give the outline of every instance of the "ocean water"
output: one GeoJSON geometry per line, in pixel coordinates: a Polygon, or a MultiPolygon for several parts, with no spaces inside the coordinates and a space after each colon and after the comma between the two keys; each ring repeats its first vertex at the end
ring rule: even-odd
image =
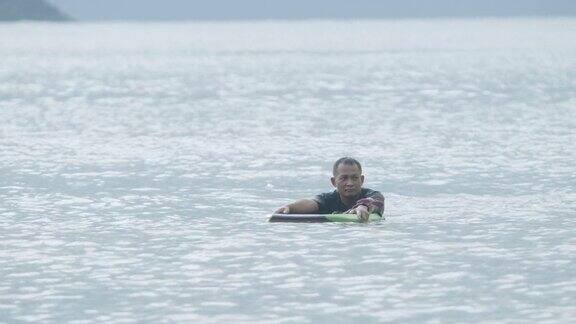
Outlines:
{"type": "Polygon", "coordinates": [[[576,19],[480,19],[472,20],[330,21],[285,22],[0,24],[0,322],[88,323],[253,322],[275,323],[426,322],[570,323],[576,319],[576,19]],[[267,215],[284,203],[332,190],[329,180],[332,161],[347,154],[362,161],[368,187],[382,191],[387,198],[385,221],[372,224],[267,224],[267,215]]]}

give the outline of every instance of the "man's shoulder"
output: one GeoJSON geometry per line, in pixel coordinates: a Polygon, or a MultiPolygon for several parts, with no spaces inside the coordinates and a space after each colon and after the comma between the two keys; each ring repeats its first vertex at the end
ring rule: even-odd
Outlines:
{"type": "Polygon", "coordinates": [[[361,195],[364,198],[375,196],[383,196],[381,192],[379,191],[368,188],[362,188],[361,195]]]}
{"type": "Polygon", "coordinates": [[[362,188],[361,191],[362,189],[362,194],[368,194],[368,195],[376,193],[380,193],[379,191],[368,188],[362,188]]]}
{"type": "Polygon", "coordinates": [[[330,192],[321,193],[315,196],[323,199],[325,200],[330,199],[332,199],[338,197],[338,192],[339,191],[335,190],[330,192]]]}

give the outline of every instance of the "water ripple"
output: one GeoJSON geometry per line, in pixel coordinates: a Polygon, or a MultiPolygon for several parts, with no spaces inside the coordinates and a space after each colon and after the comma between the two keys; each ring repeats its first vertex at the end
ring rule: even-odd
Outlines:
{"type": "Polygon", "coordinates": [[[573,19],[353,22],[41,25],[28,23],[0,26],[0,58],[0,279],[0,321],[51,322],[382,322],[570,322],[576,315],[572,303],[576,296],[574,218],[576,207],[574,191],[576,67],[573,19]],[[341,155],[357,155],[364,164],[367,186],[383,191],[387,198],[386,220],[376,224],[270,224],[265,221],[271,211],[290,200],[330,190],[330,163],[341,155]]]}

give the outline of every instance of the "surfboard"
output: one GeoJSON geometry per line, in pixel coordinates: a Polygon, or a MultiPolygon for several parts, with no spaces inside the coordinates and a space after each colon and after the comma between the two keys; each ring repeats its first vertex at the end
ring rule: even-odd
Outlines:
{"type": "MultiPolygon", "coordinates": [[[[341,222],[360,223],[357,215],[353,214],[274,214],[269,218],[269,222],[279,222],[302,223],[313,223],[336,222],[341,222]]],[[[379,221],[383,219],[380,215],[376,214],[371,214],[369,217],[369,222],[379,221]]]]}

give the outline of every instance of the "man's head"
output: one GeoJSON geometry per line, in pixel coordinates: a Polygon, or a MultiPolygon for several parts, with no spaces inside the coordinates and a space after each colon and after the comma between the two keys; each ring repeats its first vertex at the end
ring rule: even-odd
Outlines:
{"type": "Polygon", "coordinates": [[[336,187],[341,197],[346,198],[352,198],[356,197],[360,194],[364,178],[362,174],[362,168],[359,162],[355,159],[348,157],[339,158],[334,164],[333,169],[333,176],[331,179],[333,186],[336,187]]]}

